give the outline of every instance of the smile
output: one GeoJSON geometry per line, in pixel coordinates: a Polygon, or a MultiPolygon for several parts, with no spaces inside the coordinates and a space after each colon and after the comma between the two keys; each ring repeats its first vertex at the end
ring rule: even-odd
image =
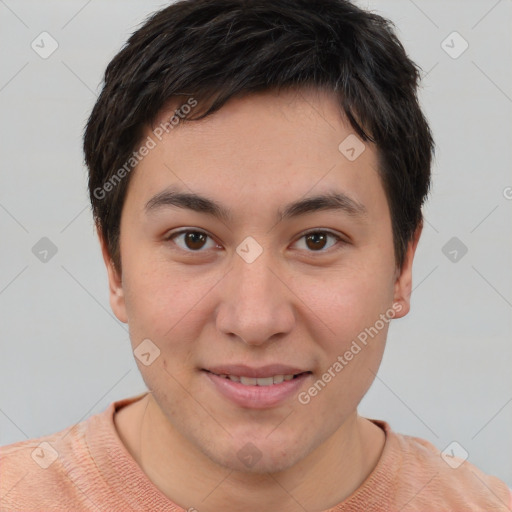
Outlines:
{"type": "Polygon", "coordinates": [[[303,371],[299,373],[293,373],[269,375],[262,377],[252,377],[241,375],[217,373],[204,369],[203,374],[215,392],[232,403],[242,408],[263,409],[278,406],[291,399],[303,388],[305,384],[312,376],[312,371],[303,371]]]}
{"type": "Polygon", "coordinates": [[[291,380],[298,377],[300,374],[275,375],[263,378],[259,378],[242,376],[232,375],[218,374],[214,374],[220,377],[228,379],[234,382],[237,382],[247,386],[269,386],[291,380]]]}

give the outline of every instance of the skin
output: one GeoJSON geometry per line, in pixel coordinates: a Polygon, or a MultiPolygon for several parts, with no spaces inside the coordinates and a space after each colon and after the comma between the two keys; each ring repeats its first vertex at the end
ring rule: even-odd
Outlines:
{"type": "MultiPolygon", "coordinates": [[[[397,319],[409,312],[413,258],[421,232],[421,225],[410,243],[402,270],[396,268],[389,208],[377,168],[377,149],[367,142],[364,152],[352,162],[339,152],[338,145],[355,130],[341,116],[336,98],[328,91],[306,90],[260,93],[233,100],[205,120],[182,123],[163,138],[138,165],[131,178],[121,218],[120,245],[122,272],[116,271],[100,234],[104,259],[108,270],[111,307],[119,320],[128,323],[133,350],[148,337],[161,351],[149,367],[136,360],[150,394],[119,411],[115,417],[116,427],[125,446],[152,481],[167,497],[186,510],[193,507],[199,511],[320,511],[335,506],[355,491],[376,466],[386,441],[382,429],[357,414],[357,407],[372,383],[381,361],[389,323],[305,406],[294,396],[277,406],[260,409],[241,408],[220,394],[200,369],[216,364],[244,364],[257,367],[278,362],[313,371],[299,391],[306,391],[349,348],[353,340],[395,304],[397,319]],[[275,212],[294,200],[332,190],[341,191],[366,206],[367,214],[358,218],[341,211],[319,211],[279,222],[275,212]],[[185,208],[163,207],[147,213],[144,206],[154,196],[172,185],[212,198],[233,212],[230,223],[185,208]],[[254,238],[264,251],[253,263],[246,263],[235,250],[248,235],[254,238]],[[250,441],[262,456],[256,464],[248,468],[236,454],[250,441]],[[313,228],[338,234],[346,243],[330,237],[315,246],[302,233],[313,228]],[[179,228],[204,231],[209,236],[188,246],[184,236],[167,238],[179,228]]],[[[144,138],[153,133],[148,126],[144,138]]]]}

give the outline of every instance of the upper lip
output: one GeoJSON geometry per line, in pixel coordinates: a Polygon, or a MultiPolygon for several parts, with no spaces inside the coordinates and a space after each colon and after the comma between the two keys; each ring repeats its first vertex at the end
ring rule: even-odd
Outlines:
{"type": "Polygon", "coordinates": [[[256,368],[243,365],[224,365],[205,368],[208,371],[220,375],[227,375],[242,376],[256,378],[263,378],[278,375],[293,375],[303,373],[308,371],[298,367],[279,364],[272,364],[256,368]]]}

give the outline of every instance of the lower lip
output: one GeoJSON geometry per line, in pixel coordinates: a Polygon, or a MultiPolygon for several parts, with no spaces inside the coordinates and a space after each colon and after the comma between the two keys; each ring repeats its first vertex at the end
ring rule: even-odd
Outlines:
{"type": "Polygon", "coordinates": [[[239,406],[248,408],[261,409],[279,405],[287,399],[294,395],[311,375],[310,373],[304,373],[293,379],[268,386],[246,385],[233,381],[228,378],[222,377],[207,371],[203,369],[203,372],[214,385],[221,394],[239,406]]]}

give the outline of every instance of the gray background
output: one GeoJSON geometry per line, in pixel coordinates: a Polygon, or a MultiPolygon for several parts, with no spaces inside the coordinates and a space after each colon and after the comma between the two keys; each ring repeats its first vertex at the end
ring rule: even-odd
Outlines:
{"type": "MultiPolygon", "coordinates": [[[[433,191],[425,212],[427,221],[415,260],[412,310],[406,318],[392,322],[384,359],[376,380],[359,408],[363,416],[388,420],[394,430],[427,439],[443,451],[455,439],[469,454],[469,461],[512,486],[512,343],[512,262],[511,213],[512,205],[511,146],[512,78],[510,33],[512,8],[511,0],[451,1],[374,0],[357,3],[393,20],[407,52],[424,70],[421,100],[437,141],[433,191]],[[456,30],[470,46],[455,59],[441,47],[444,40],[456,30]],[[443,248],[452,237],[457,237],[454,247],[443,248]]],[[[138,394],[145,389],[129,346],[127,328],[113,317],[109,307],[106,276],[89,209],[81,144],[84,123],[94,103],[105,66],[147,15],[166,3],[147,1],[56,1],[0,0],[0,96],[1,120],[0,226],[1,238],[0,265],[0,445],[55,432],[105,409],[111,401],[138,394]],[[46,30],[58,43],[58,49],[44,60],[30,46],[46,30]],[[31,249],[42,237],[48,237],[58,250],[41,262],[31,249]]],[[[444,44],[453,55],[462,49],[462,40],[453,37],[444,44]]]]}

